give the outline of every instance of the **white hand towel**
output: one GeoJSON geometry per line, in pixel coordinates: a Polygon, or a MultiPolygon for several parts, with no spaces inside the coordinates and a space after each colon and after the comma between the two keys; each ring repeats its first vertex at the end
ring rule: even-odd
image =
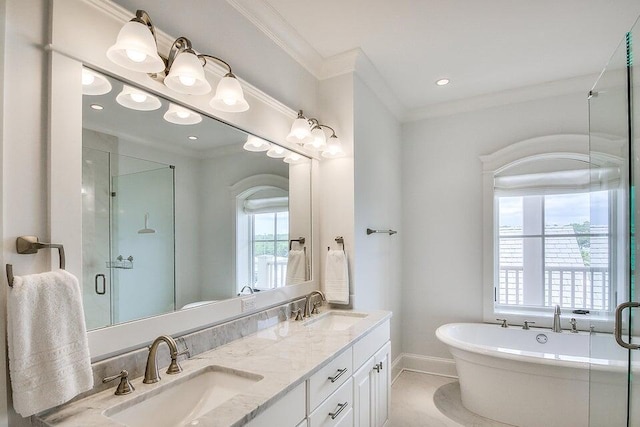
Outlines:
{"type": "Polygon", "coordinates": [[[64,270],[57,271],[14,278],[14,287],[8,290],[7,308],[8,312],[8,355],[14,407],[19,414],[26,417],[58,405],[93,387],[93,378],[81,294],[77,278],[64,270]]]}
{"type": "Polygon", "coordinates": [[[288,255],[286,279],[286,285],[293,285],[305,282],[307,279],[307,267],[306,252],[303,250],[290,250],[288,255]]]}
{"type": "Polygon", "coordinates": [[[328,302],[340,304],[349,304],[349,284],[348,265],[346,253],[342,250],[329,250],[326,257],[324,282],[325,296],[328,302]]]}

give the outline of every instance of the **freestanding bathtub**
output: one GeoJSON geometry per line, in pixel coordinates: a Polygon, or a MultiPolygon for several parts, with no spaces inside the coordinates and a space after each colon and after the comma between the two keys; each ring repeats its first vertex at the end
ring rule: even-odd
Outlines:
{"type": "Polygon", "coordinates": [[[626,422],[626,394],[627,352],[616,344],[612,334],[569,333],[553,333],[550,329],[536,328],[525,330],[518,326],[503,328],[496,324],[457,323],[440,326],[436,332],[437,338],[448,346],[454,358],[459,378],[462,402],[467,409],[484,417],[521,427],[549,427],[624,426],[626,422]]]}

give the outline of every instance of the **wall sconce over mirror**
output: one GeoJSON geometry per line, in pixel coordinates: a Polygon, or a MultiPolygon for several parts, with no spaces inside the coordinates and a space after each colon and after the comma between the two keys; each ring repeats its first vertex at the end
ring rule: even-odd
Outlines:
{"type": "Polygon", "coordinates": [[[179,37],[173,43],[166,58],[158,52],[155,29],[149,15],[144,10],[138,10],[135,17],[123,26],[117,37],[116,43],[107,50],[107,57],[114,63],[132,71],[143,72],[158,80],[163,81],[168,88],[179,93],[189,95],[206,95],[212,90],[211,85],[207,80],[203,68],[210,59],[223,66],[228,70],[217,85],[216,93],[209,104],[215,110],[226,112],[241,112],[249,110],[249,105],[245,98],[241,85],[232,71],[231,66],[225,61],[210,54],[199,54],[193,49],[191,41],[185,37],[179,37]]]}
{"type": "Polygon", "coordinates": [[[324,158],[335,158],[344,156],[344,151],[341,143],[332,127],[321,123],[315,118],[309,118],[305,117],[303,111],[299,110],[298,115],[292,124],[290,132],[286,138],[287,141],[301,145],[308,149],[321,153],[324,158]],[[323,129],[331,130],[331,134],[327,142],[325,133],[323,129]]]}

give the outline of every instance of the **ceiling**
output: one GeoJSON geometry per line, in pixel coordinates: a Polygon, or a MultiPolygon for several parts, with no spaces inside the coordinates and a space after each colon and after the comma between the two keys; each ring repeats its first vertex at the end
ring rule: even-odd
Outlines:
{"type": "Polygon", "coordinates": [[[344,52],[359,49],[366,55],[386,86],[388,97],[404,113],[470,98],[578,77],[589,83],[586,91],[640,13],[640,1],[632,0],[321,0],[183,0],[172,7],[170,2],[153,0],[114,0],[130,9],[151,7],[156,24],[170,33],[193,33],[194,43],[202,28],[204,39],[197,42],[201,51],[208,51],[207,41],[211,44],[208,28],[228,25],[237,18],[217,13],[233,6],[316,76],[323,77],[317,72],[318,64],[344,52]],[[447,77],[452,82],[445,86],[436,86],[434,81],[447,77]]]}
{"type": "Polygon", "coordinates": [[[362,49],[404,107],[409,110],[460,99],[600,72],[615,49],[640,13],[640,0],[534,0],[347,0],[250,0],[254,2],[266,2],[305,40],[323,57],[327,58],[355,48],[362,49]],[[451,84],[440,87],[435,85],[435,80],[449,77],[451,84]]]}

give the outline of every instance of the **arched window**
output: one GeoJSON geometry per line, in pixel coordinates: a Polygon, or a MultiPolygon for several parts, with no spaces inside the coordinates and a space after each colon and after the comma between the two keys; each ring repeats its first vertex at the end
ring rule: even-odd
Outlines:
{"type": "Polygon", "coordinates": [[[236,286],[239,293],[246,285],[257,291],[285,286],[289,235],[288,180],[282,177],[271,175],[258,175],[246,179],[235,185],[232,190],[236,203],[236,286]]]}
{"type": "Polygon", "coordinates": [[[485,301],[485,320],[493,320],[497,314],[505,313],[529,315],[548,312],[559,304],[564,311],[585,310],[597,317],[609,318],[616,305],[616,295],[622,278],[616,276],[615,263],[624,252],[623,239],[619,239],[625,224],[620,215],[624,210],[623,176],[620,171],[622,160],[613,156],[599,156],[589,152],[589,139],[582,135],[556,135],[519,142],[491,155],[482,157],[484,173],[485,199],[485,279],[488,283],[485,301]]]}

